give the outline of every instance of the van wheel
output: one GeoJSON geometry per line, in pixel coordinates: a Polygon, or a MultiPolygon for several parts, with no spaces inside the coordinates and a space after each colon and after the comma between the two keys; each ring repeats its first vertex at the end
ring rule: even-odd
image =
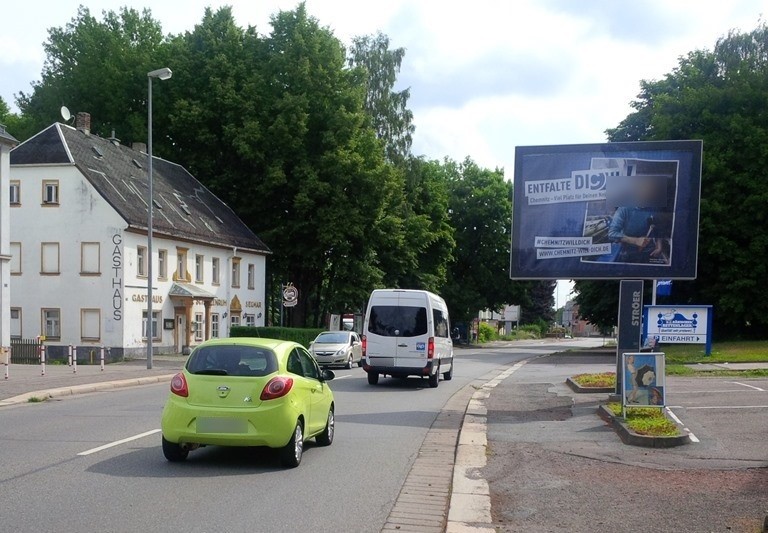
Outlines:
{"type": "Polygon", "coordinates": [[[445,381],[449,381],[452,379],[453,373],[453,363],[451,363],[451,365],[450,370],[444,373],[443,374],[443,378],[445,381]]]}
{"type": "Polygon", "coordinates": [[[379,379],[379,374],[377,373],[368,373],[368,383],[371,385],[375,385],[378,383],[379,379]]]}
{"type": "Polygon", "coordinates": [[[432,388],[437,388],[439,383],[439,367],[437,371],[437,372],[433,374],[430,375],[428,379],[429,387],[432,388]]]}

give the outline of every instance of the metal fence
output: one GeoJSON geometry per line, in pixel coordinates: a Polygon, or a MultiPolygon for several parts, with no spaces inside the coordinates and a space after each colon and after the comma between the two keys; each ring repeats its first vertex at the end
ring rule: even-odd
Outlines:
{"type": "Polygon", "coordinates": [[[31,339],[11,338],[11,364],[40,364],[40,358],[39,349],[41,345],[38,339],[31,339]]]}

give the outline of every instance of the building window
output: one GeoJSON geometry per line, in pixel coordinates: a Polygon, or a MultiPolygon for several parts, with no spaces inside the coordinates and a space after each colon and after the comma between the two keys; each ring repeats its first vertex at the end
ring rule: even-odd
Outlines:
{"type": "Polygon", "coordinates": [[[234,257],[232,259],[231,288],[240,288],[240,266],[241,258],[234,257]]]}
{"type": "MultiPolygon", "coordinates": [[[[158,324],[159,324],[161,312],[159,311],[152,311],[152,332],[153,340],[160,340],[158,324]]],[[[142,311],[142,336],[145,341],[147,338],[147,311],[142,311]]]]}
{"type": "Polygon", "coordinates": [[[21,258],[21,254],[22,248],[20,242],[11,242],[10,245],[11,257],[10,264],[10,268],[11,274],[19,275],[22,273],[21,264],[22,266],[21,258]]]}
{"type": "Polygon", "coordinates": [[[195,281],[198,283],[202,283],[204,279],[204,256],[199,254],[195,256],[195,281]]]}
{"type": "Polygon", "coordinates": [[[48,275],[58,275],[60,272],[60,247],[59,243],[43,242],[45,243],[41,243],[41,274],[48,275]]]}
{"type": "Polygon", "coordinates": [[[16,206],[21,205],[20,194],[20,181],[16,180],[12,180],[10,183],[10,191],[9,198],[10,202],[9,202],[11,206],[16,206]]]}
{"type": "Polygon", "coordinates": [[[60,320],[60,310],[58,309],[48,308],[50,309],[42,309],[42,320],[41,329],[42,333],[46,338],[46,340],[59,340],[60,338],[61,327],[60,320]]]}
{"type": "Polygon", "coordinates": [[[244,316],[245,322],[245,326],[251,327],[255,327],[255,315],[253,314],[247,314],[244,316]]]}
{"type": "Polygon", "coordinates": [[[59,205],[59,184],[58,180],[44,180],[43,183],[42,194],[43,196],[42,201],[43,205],[59,205]]]}
{"type": "Polygon", "coordinates": [[[167,279],[167,250],[161,248],[158,252],[158,279],[163,280],[167,279]]]}
{"type": "Polygon", "coordinates": [[[101,319],[100,314],[100,309],[81,309],[81,340],[86,341],[100,341],[100,323],[101,319]]]}
{"type": "Polygon", "coordinates": [[[241,318],[239,314],[232,314],[230,320],[230,326],[240,326],[240,318],[241,318]]]}
{"type": "Polygon", "coordinates": [[[143,246],[137,246],[137,276],[142,277],[147,277],[147,248],[143,246]]]}
{"type": "Polygon", "coordinates": [[[96,242],[83,242],[81,245],[81,275],[89,275],[100,274],[100,243],[96,242]]]}
{"type": "Polygon", "coordinates": [[[215,286],[220,284],[220,260],[218,257],[214,257],[211,262],[212,274],[212,282],[215,286]]]}
{"type": "Polygon", "coordinates": [[[247,270],[247,287],[251,290],[255,289],[255,264],[249,264],[247,270]]]}
{"type": "Polygon", "coordinates": [[[220,317],[218,313],[212,313],[211,316],[211,338],[218,338],[219,336],[220,321],[220,317]]]}
{"type": "Polygon", "coordinates": [[[203,341],[204,335],[204,317],[203,313],[196,313],[194,323],[194,335],[195,341],[203,341]]]}
{"type": "Polygon", "coordinates": [[[187,262],[187,248],[177,248],[177,267],[175,275],[175,280],[184,281],[188,281],[187,262]]]}
{"type": "Polygon", "coordinates": [[[13,338],[22,338],[22,312],[21,308],[10,308],[10,336],[13,338]]]}

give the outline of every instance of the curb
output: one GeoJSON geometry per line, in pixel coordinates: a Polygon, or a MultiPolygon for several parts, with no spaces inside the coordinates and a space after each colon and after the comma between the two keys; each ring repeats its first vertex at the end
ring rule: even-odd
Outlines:
{"type": "Polygon", "coordinates": [[[679,446],[690,443],[691,441],[690,437],[684,429],[677,422],[673,420],[682,434],[678,436],[651,436],[638,434],[633,431],[618,417],[604,405],[600,405],[597,409],[597,414],[612,426],[619,436],[624,444],[642,447],[657,448],[667,448],[679,446]]]}
{"type": "Polygon", "coordinates": [[[4,400],[0,400],[0,407],[28,403],[31,398],[36,398],[45,400],[59,397],[70,396],[130,387],[159,383],[169,381],[176,374],[168,374],[166,375],[161,375],[93,383],[64,387],[34,391],[11,397],[4,400]]]}
{"type": "Polygon", "coordinates": [[[495,533],[496,529],[492,524],[490,491],[488,482],[480,476],[478,470],[487,465],[487,408],[485,402],[495,387],[530,361],[542,356],[535,356],[520,361],[503,371],[494,371],[495,376],[488,380],[471,395],[462,423],[456,453],[446,530],[447,533],[465,533],[472,532],[495,533]]]}
{"type": "Polygon", "coordinates": [[[566,379],[566,383],[574,392],[579,393],[612,393],[615,391],[615,387],[583,387],[574,381],[570,377],[566,379]]]}

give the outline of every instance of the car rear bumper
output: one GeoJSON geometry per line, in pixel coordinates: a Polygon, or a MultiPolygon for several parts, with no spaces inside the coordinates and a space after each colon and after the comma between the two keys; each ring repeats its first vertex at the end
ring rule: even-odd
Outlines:
{"type": "Polygon", "coordinates": [[[292,436],[299,414],[290,403],[280,400],[263,401],[260,406],[252,408],[224,409],[188,405],[183,398],[172,396],[166,404],[161,423],[162,433],[166,440],[175,443],[188,443],[208,445],[237,446],[265,446],[275,448],[285,446],[292,436]]]}

